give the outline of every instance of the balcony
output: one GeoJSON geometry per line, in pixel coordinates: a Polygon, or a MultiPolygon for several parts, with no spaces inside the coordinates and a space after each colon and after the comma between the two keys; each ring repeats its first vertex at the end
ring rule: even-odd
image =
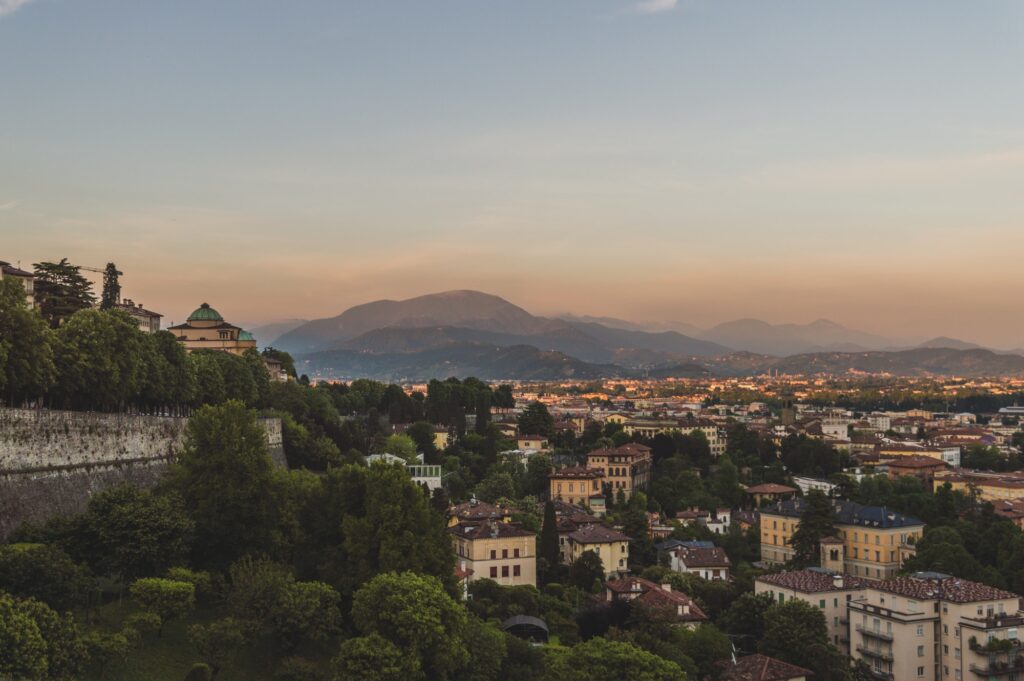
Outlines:
{"type": "Polygon", "coordinates": [[[890,633],[870,629],[861,625],[856,625],[854,630],[866,636],[890,642],[893,642],[893,635],[890,633]]]}
{"type": "Polygon", "coordinates": [[[987,665],[969,664],[969,670],[976,675],[990,678],[1004,675],[1019,674],[1024,672],[1024,658],[1018,658],[1011,663],[1003,662],[991,662],[987,665]]]}
{"type": "Polygon", "coordinates": [[[894,658],[890,652],[886,652],[869,648],[865,646],[856,646],[856,651],[866,656],[888,662],[892,662],[894,658]]]}

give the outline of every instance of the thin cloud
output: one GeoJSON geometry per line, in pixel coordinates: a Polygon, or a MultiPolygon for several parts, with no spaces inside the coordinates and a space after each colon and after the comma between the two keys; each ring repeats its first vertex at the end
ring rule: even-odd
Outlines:
{"type": "Polygon", "coordinates": [[[2,18],[13,13],[25,5],[29,4],[32,0],[0,0],[0,18],[2,18]]]}
{"type": "Polygon", "coordinates": [[[634,11],[644,14],[653,14],[667,12],[671,11],[676,8],[678,4],[678,0],[643,0],[634,5],[634,11]]]}
{"type": "Polygon", "coordinates": [[[3,203],[0,203],[0,210],[11,210],[15,208],[20,205],[21,201],[19,200],[14,200],[3,203]]]}

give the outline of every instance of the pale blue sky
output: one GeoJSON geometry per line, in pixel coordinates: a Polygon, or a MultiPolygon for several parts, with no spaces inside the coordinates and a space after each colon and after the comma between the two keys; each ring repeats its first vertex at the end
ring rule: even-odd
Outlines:
{"type": "Polygon", "coordinates": [[[826,317],[873,331],[911,335],[948,334],[1010,347],[1023,345],[1024,167],[1024,1],[905,1],[549,0],[271,1],[0,0],[0,259],[30,262],[67,256],[86,265],[119,262],[127,293],[177,320],[204,299],[239,321],[330,315],[359,302],[453,288],[487,289],[541,314],[563,311],[708,324],[745,315],[780,322],[826,317]]]}

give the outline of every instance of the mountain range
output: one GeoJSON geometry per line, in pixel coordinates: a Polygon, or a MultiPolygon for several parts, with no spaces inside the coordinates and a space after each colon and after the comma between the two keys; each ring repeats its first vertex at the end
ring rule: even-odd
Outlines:
{"type": "Polygon", "coordinates": [[[994,375],[1024,371],[1024,358],[1008,353],[998,354],[971,343],[941,337],[913,346],[821,319],[809,324],[771,324],[755,319],[735,320],[703,331],[672,322],[673,327],[695,329],[689,334],[673,329],[605,317],[561,316],[553,318],[536,316],[498,296],[462,289],[397,301],[382,300],[355,306],[333,317],[305,322],[297,320],[254,329],[259,342],[292,352],[308,374],[340,378],[364,376],[392,380],[421,380],[434,377],[475,375],[487,379],[586,379],[604,376],[674,376],[747,375],[776,371],[793,374],[866,372],[905,375],[994,375]]]}

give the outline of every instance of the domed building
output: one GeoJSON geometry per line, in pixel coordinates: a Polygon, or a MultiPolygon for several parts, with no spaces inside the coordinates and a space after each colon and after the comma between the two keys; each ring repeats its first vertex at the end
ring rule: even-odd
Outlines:
{"type": "Polygon", "coordinates": [[[226,322],[219,312],[205,302],[192,313],[184,324],[172,326],[167,330],[172,332],[188,351],[205,350],[219,350],[241,355],[248,349],[255,349],[257,344],[255,337],[249,332],[226,322]]]}

